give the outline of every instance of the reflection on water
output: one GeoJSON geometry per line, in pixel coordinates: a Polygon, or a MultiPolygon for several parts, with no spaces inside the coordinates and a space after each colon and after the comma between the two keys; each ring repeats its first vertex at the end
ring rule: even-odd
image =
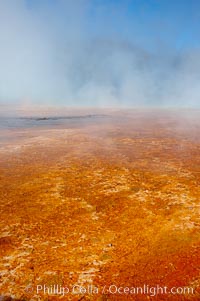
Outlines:
{"type": "Polygon", "coordinates": [[[63,116],[53,116],[37,117],[39,116],[33,117],[20,117],[0,116],[0,148],[10,144],[14,142],[18,143],[27,137],[31,137],[33,135],[25,131],[31,129],[50,129],[61,128],[65,129],[82,128],[89,125],[95,124],[99,124],[104,122],[106,117],[109,117],[109,115],[102,115],[104,114],[95,115],[85,115],[63,116]]]}
{"type": "Polygon", "coordinates": [[[75,116],[60,116],[38,117],[4,117],[0,116],[0,129],[5,129],[24,128],[28,128],[44,126],[54,126],[65,125],[71,127],[87,124],[95,121],[96,122],[101,119],[105,117],[107,117],[107,115],[79,115],[75,116]]]}

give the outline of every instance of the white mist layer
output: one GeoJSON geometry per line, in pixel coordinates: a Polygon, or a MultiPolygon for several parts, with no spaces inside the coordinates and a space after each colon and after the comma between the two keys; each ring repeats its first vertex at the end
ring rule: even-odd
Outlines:
{"type": "Polygon", "coordinates": [[[30,7],[30,1],[20,0],[8,0],[0,2],[0,104],[9,104],[15,101],[25,104],[41,104],[91,106],[144,106],[149,105],[156,106],[160,105],[167,106],[198,106],[200,97],[200,54],[199,50],[182,51],[179,55],[174,51],[167,51],[162,48],[154,53],[138,43],[138,37],[126,38],[122,31],[115,30],[115,21],[121,21],[122,28],[127,26],[123,10],[116,6],[113,13],[113,6],[103,7],[97,7],[95,13],[91,1],[80,0],[76,1],[66,1],[58,0],[56,6],[53,1],[35,1],[34,7],[30,7]],[[98,24],[95,26],[100,29],[93,32],[92,28],[93,24],[88,22],[90,13],[96,14],[98,24]],[[100,13],[102,9],[109,11],[105,21],[100,13]]]}

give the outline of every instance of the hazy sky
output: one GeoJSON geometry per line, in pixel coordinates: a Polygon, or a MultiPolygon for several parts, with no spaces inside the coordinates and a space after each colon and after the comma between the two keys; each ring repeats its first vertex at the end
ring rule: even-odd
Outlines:
{"type": "Polygon", "coordinates": [[[0,103],[4,104],[21,103],[70,105],[109,106],[119,105],[128,106],[134,105],[199,106],[200,102],[200,0],[78,0],[0,0],[0,103]]]}

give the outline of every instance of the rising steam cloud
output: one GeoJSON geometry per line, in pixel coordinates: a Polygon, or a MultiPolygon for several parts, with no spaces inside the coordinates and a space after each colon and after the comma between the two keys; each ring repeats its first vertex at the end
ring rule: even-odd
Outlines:
{"type": "MultiPolygon", "coordinates": [[[[200,51],[192,49],[181,51],[175,51],[175,49],[167,49],[158,43],[156,50],[148,47],[140,39],[139,34],[133,25],[137,25],[137,21],[130,26],[126,18],[126,1],[86,1],[82,0],[72,1],[57,0],[57,1],[6,0],[0,2],[0,103],[22,102],[26,100],[32,103],[43,103],[63,105],[94,106],[116,105],[131,106],[139,105],[190,106],[198,106],[200,97],[200,51]]],[[[159,36],[160,32],[155,32],[155,37],[159,36]]]]}

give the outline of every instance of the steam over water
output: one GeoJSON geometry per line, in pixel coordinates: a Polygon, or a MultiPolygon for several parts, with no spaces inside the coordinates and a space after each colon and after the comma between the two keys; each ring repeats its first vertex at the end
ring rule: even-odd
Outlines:
{"type": "MultiPolygon", "coordinates": [[[[51,1],[6,0],[0,2],[0,83],[0,103],[11,105],[15,103],[24,105],[31,104],[101,107],[126,106],[158,106],[199,107],[200,89],[199,80],[200,68],[199,33],[199,1],[94,1],[88,0],[66,1],[61,0],[51,1]]],[[[21,121],[16,121],[17,125],[21,125],[21,121]]]]}

